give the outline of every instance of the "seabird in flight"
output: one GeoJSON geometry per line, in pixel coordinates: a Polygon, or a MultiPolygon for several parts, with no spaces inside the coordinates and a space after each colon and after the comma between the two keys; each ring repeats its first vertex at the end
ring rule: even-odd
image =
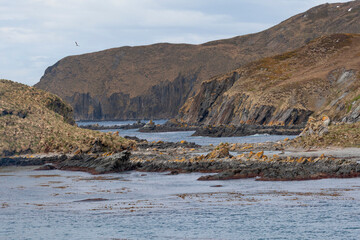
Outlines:
{"type": "Polygon", "coordinates": [[[79,46],[77,42],[75,41],[76,46],[79,46]]]}

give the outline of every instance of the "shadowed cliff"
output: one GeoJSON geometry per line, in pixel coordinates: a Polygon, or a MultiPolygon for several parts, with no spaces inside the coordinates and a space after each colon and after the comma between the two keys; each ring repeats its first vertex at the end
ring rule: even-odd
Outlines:
{"type": "Polygon", "coordinates": [[[222,40],[210,42],[201,45],[175,44],[162,43],[147,46],[115,48],[99,52],[75,56],[66,57],[47,69],[36,87],[55,93],[67,101],[73,106],[76,119],[91,119],[95,120],[108,119],[169,118],[175,116],[178,110],[184,103],[188,97],[192,96],[199,88],[202,81],[219,74],[223,74],[255,60],[292,50],[302,46],[315,38],[325,34],[338,33],[360,33],[360,1],[335,4],[324,4],[297,15],[263,32],[222,40]]]}

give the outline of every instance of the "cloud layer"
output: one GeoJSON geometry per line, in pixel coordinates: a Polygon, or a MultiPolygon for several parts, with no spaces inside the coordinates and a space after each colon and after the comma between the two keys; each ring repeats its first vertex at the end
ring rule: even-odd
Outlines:
{"type": "Polygon", "coordinates": [[[170,0],[60,0],[20,0],[14,1],[0,0],[0,77],[32,85],[38,82],[46,68],[65,56],[79,54],[128,45],[142,45],[160,42],[167,42],[178,43],[182,42],[196,44],[208,41],[261,31],[309,8],[330,1],[322,0],[275,0],[271,1],[259,0],[170,0]],[[79,43],[80,47],[76,47],[75,40],[79,43]]]}

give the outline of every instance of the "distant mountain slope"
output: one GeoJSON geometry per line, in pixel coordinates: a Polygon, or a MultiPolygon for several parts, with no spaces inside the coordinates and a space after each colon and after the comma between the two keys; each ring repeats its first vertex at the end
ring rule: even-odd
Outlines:
{"type": "Polygon", "coordinates": [[[360,33],[360,0],[346,3],[332,4],[326,4],[315,7],[304,13],[299,14],[263,32],[222,40],[210,42],[201,45],[173,44],[164,43],[145,46],[116,48],[94,53],[66,57],[47,69],[36,87],[55,93],[67,101],[73,106],[76,119],[130,119],[153,118],[167,118],[175,116],[188,97],[193,95],[199,88],[202,81],[214,76],[228,72],[252,61],[298,48],[311,40],[324,34],[341,33],[360,33]]]}
{"type": "Polygon", "coordinates": [[[303,47],[296,50],[272,57],[265,58],[248,64],[229,73],[204,82],[196,96],[188,100],[181,109],[179,119],[184,122],[194,124],[218,125],[223,124],[232,124],[236,125],[245,124],[284,125],[300,125],[305,123],[311,114],[316,115],[325,114],[334,120],[353,122],[360,121],[360,34],[334,34],[315,39],[303,47]]]}
{"type": "Polygon", "coordinates": [[[41,90],[21,84],[5,80],[0,80],[0,156],[21,153],[58,152],[68,153],[79,149],[85,152],[89,151],[95,142],[102,145],[102,150],[119,151],[128,146],[130,142],[118,136],[79,128],[74,125],[74,121],[72,115],[72,108],[63,102],[59,97],[41,90]]]}

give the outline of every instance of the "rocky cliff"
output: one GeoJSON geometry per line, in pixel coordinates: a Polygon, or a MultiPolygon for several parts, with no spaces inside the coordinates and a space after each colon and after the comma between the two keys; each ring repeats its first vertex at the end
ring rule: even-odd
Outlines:
{"type": "MultiPolygon", "coordinates": [[[[36,87],[55,93],[67,101],[73,106],[76,119],[130,119],[153,118],[166,118],[173,117],[189,96],[193,96],[199,88],[202,81],[219,74],[223,74],[255,60],[292,50],[302,46],[313,39],[325,34],[338,33],[360,33],[360,1],[353,1],[348,3],[326,4],[315,7],[304,13],[299,14],[263,32],[211,42],[199,45],[177,44],[156,44],[147,46],[115,48],[99,52],[75,56],[66,57],[47,69],[36,87]]],[[[263,109],[261,114],[267,114],[273,111],[272,109],[263,109]]],[[[295,111],[288,114],[297,114],[295,111]]]]}
{"type": "Polygon", "coordinates": [[[194,124],[214,125],[227,124],[237,125],[248,124],[292,126],[297,125],[304,125],[310,115],[318,116],[324,114],[337,121],[355,122],[360,120],[360,34],[334,34],[327,36],[321,37],[311,41],[306,45],[296,50],[272,57],[265,58],[248,64],[222,76],[215,77],[203,83],[198,93],[187,101],[181,109],[179,119],[183,122],[194,124]]]}

